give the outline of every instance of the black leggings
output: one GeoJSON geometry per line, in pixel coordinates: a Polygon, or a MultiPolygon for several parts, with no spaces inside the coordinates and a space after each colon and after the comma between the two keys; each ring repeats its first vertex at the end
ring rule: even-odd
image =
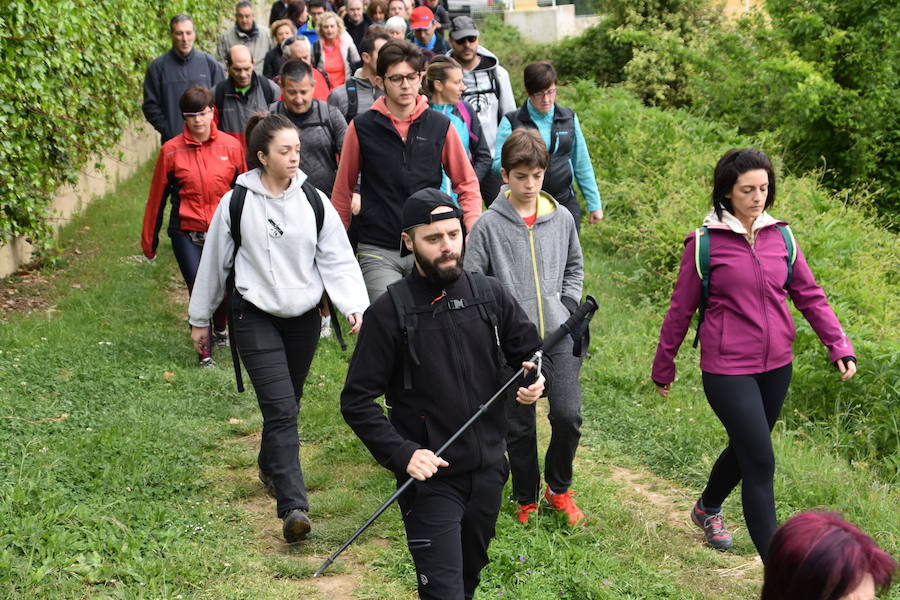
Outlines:
{"type": "Polygon", "coordinates": [[[770,540],[776,528],[776,521],[773,482],[775,466],[774,453],[771,440],[771,431],[780,414],[792,375],[792,364],[771,371],[749,375],[719,375],[703,372],[702,376],[705,394],[713,410],[729,434],[729,444],[720,455],[713,467],[706,488],[700,498],[707,509],[720,507],[735,486],[742,480],[742,506],[749,533],[760,556],[765,561],[770,540]]]}

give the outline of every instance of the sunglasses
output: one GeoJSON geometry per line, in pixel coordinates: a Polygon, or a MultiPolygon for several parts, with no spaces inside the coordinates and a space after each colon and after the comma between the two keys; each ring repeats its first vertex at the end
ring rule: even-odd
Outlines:
{"type": "Polygon", "coordinates": [[[209,114],[214,110],[212,108],[208,108],[204,110],[199,112],[182,112],[183,119],[187,120],[188,118],[193,117],[200,117],[209,114]]]}
{"type": "Polygon", "coordinates": [[[465,43],[469,44],[473,44],[478,41],[478,37],[476,36],[469,36],[454,40],[457,43],[461,44],[465,43]]]}

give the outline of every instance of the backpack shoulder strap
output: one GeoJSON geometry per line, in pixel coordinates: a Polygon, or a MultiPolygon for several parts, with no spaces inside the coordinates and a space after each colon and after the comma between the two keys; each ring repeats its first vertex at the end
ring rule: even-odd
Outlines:
{"type": "Polygon", "coordinates": [[[324,222],[324,205],[318,191],[308,178],[303,184],[302,188],[315,214],[317,235],[321,232],[324,222]]]}
{"type": "Polygon", "coordinates": [[[225,88],[227,80],[221,82],[214,87],[214,105],[219,109],[223,106],[225,93],[225,88]]]}
{"type": "MultiPolygon", "coordinates": [[[[247,191],[246,187],[237,183],[233,189],[229,204],[230,230],[234,243],[233,259],[236,255],[242,242],[240,226],[241,226],[241,219],[247,191]]],[[[232,261],[232,271],[234,268],[232,261]]]]}
{"type": "Polygon", "coordinates": [[[466,126],[467,131],[471,140],[476,144],[479,142],[479,137],[473,132],[472,123],[472,116],[465,102],[461,100],[459,100],[456,106],[466,126]]]}
{"type": "Polygon", "coordinates": [[[346,119],[348,123],[356,116],[358,109],[358,89],[356,81],[356,78],[351,76],[347,80],[345,87],[347,95],[348,106],[347,108],[346,119]]]}
{"type": "Polygon", "coordinates": [[[321,55],[322,50],[321,47],[321,40],[317,40],[312,46],[312,60],[311,60],[313,68],[317,68],[321,55]]]}
{"type": "Polygon", "coordinates": [[[268,107],[275,99],[275,94],[272,82],[266,78],[258,75],[260,84],[262,87],[263,94],[266,106],[268,107]]]}
{"type": "Polygon", "coordinates": [[[710,237],[708,227],[703,226],[695,230],[694,234],[695,238],[695,268],[701,281],[701,297],[698,309],[698,322],[693,347],[698,347],[700,328],[704,319],[709,293],[710,257],[710,237]]]}
{"type": "MultiPolygon", "coordinates": [[[[232,256],[232,266],[226,282],[227,294],[233,294],[235,287],[235,263],[237,254],[242,242],[241,233],[241,219],[247,191],[245,186],[236,184],[233,189],[229,204],[230,228],[232,238],[234,242],[234,248],[232,256]]],[[[237,391],[242,393],[244,389],[236,337],[234,333],[233,310],[228,309],[228,320],[229,338],[235,374],[237,391]]]]}
{"type": "Polygon", "coordinates": [[[387,286],[387,292],[393,303],[400,324],[402,344],[406,347],[406,356],[403,362],[403,372],[404,390],[412,390],[411,369],[411,364],[420,365],[420,361],[415,350],[414,339],[418,320],[416,312],[410,310],[415,304],[407,280],[403,278],[387,286]]]}
{"type": "Polygon", "coordinates": [[[792,231],[788,225],[776,225],[776,226],[784,240],[787,252],[787,275],[784,287],[786,290],[792,281],[793,267],[797,254],[797,245],[792,231]]]}

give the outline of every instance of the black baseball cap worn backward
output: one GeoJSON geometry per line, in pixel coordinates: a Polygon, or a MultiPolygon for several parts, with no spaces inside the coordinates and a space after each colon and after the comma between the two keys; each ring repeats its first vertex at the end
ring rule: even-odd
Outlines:
{"type": "MultiPolygon", "coordinates": [[[[437,221],[453,218],[458,218],[462,224],[463,216],[461,210],[446,193],[434,188],[426,188],[413,193],[403,205],[401,213],[401,230],[407,232],[411,229],[420,225],[430,224],[437,221]],[[447,207],[451,210],[433,214],[431,212],[440,207],[447,207]]],[[[407,256],[410,252],[401,239],[401,256],[407,256]]]]}

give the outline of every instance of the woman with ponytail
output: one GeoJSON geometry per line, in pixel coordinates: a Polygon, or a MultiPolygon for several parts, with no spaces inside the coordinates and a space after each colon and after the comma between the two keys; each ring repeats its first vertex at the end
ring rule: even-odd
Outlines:
{"type": "MultiPolygon", "coordinates": [[[[423,92],[429,99],[429,104],[432,109],[449,117],[460,138],[479,181],[490,171],[491,165],[490,149],[484,138],[477,113],[471,105],[461,99],[465,87],[462,68],[455,59],[444,55],[436,55],[427,68],[423,92]]],[[[449,179],[445,173],[440,189],[455,199],[449,179]]]]}
{"type": "Polygon", "coordinates": [[[296,127],[282,115],[254,115],[246,127],[247,161],[252,170],[238,177],[234,192],[225,193],[213,216],[189,309],[193,343],[199,348],[208,344],[207,327],[211,315],[224,295],[229,273],[233,279],[233,293],[230,300],[234,329],[232,336],[256,392],[263,419],[261,447],[258,458],[259,478],[277,500],[277,516],[283,520],[283,535],[289,543],[304,539],[310,530],[309,503],[299,460],[298,414],[300,397],[320,335],[320,317],[317,306],[326,292],[340,311],[347,316],[353,335],[359,330],[368,299],[361,273],[339,217],[325,195],[307,183],[307,175],[299,169],[300,143],[296,127]],[[232,231],[232,195],[239,190],[245,194],[237,231],[232,231]],[[317,224],[316,205],[321,206],[321,229],[317,224]],[[241,241],[236,250],[235,233],[241,241]]]}

